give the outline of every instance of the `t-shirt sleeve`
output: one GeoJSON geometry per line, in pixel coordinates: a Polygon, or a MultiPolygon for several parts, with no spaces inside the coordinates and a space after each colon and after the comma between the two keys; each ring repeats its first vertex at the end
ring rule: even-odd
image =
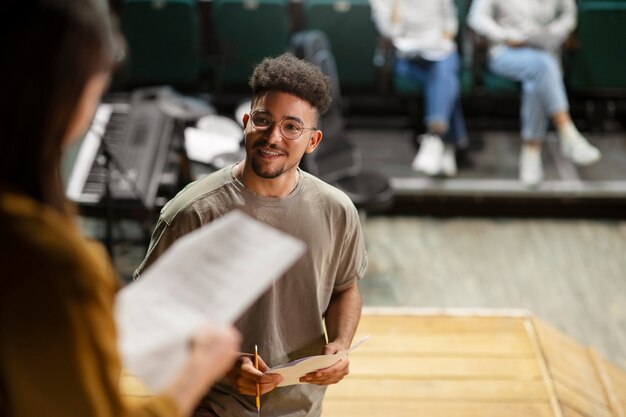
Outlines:
{"type": "Polygon", "coordinates": [[[354,284],[364,277],[367,269],[368,261],[363,234],[358,213],[355,207],[352,204],[347,211],[346,216],[346,225],[341,248],[341,255],[338,272],[335,282],[334,291],[340,291],[354,284]]]}
{"type": "Polygon", "coordinates": [[[147,253],[144,259],[133,275],[133,279],[136,279],[153,263],[178,239],[184,235],[202,226],[202,215],[191,209],[187,209],[170,218],[161,215],[153,232],[147,253]]]}

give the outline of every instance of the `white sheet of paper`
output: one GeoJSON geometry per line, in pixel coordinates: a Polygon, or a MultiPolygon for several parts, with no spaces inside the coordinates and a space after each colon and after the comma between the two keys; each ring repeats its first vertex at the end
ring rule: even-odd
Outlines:
{"type": "Polygon", "coordinates": [[[130,372],[140,377],[151,389],[161,390],[179,371],[185,360],[189,338],[198,326],[208,321],[217,327],[233,322],[280,276],[305,252],[305,245],[300,241],[253,219],[239,211],[234,211],[181,238],[148,269],[139,280],[128,285],[117,295],[115,312],[119,336],[119,346],[124,367],[130,372]]]}
{"type": "Polygon", "coordinates": [[[343,358],[347,357],[348,353],[352,351],[370,338],[366,336],[361,339],[349,349],[332,355],[320,355],[307,357],[295,360],[286,364],[275,366],[264,373],[280,374],[284,380],[277,386],[280,387],[303,383],[299,381],[301,377],[311,372],[326,368],[333,365],[343,358]]]}

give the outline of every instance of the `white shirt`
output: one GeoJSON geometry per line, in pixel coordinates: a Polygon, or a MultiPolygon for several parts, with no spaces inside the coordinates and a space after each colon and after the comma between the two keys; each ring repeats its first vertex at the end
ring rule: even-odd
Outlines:
{"type": "Polygon", "coordinates": [[[425,59],[434,61],[443,59],[457,49],[453,39],[447,38],[444,34],[456,35],[458,28],[457,12],[453,0],[370,0],[374,20],[380,32],[385,36],[391,39],[399,57],[408,58],[421,57],[425,59]]]}
{"type": "Polygon", "coordinates": [[[488,39],[492,47],[491,54],[496,53],[507,40],[525,42],[533,46],[552,52],[556,51],[571,32],[576,27],[576,4],[574,0],[473,0],[468,18],[468,23],[471,28],[488,39]]]}

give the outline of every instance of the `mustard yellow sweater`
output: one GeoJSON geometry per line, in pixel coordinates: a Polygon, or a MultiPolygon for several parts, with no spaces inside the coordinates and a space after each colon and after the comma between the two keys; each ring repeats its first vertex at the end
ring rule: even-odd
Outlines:
{"type": "Polygon", "coordinates": [[[0,189],[0,417],[84,417],[179,416],[176,407],[170,397],[156,396],[132,407],[126,404],[119,391],[120,362],[116,344],[116,332],[112,314],[114,294],[118,287],[115,275],[106,253],[101,246],[82,237],[74,223],[61,216],[55,211],[23,195],[0,189]]]}

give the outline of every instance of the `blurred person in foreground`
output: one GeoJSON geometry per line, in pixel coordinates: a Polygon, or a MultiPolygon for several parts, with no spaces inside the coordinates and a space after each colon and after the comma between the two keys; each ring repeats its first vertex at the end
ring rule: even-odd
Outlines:
{"type": "Polygon", "coordinates": [[[412,163],[413,169],[431,176],[443,175],[448,177],[455,176],[457,172],[455,153],[457,148],[467,146],[467,137],[464,118],[460,100],[460,82],[459,77],[460,59],[455,40],[458,29],[458,21],[456,8],[452,0],[370,0],[374,20],[381,34],[391,40],[395,50],[394,74],[418,82],[424,89],[424,101],[426,133],[420,137],[420,148],[412,163]]]}
{"type": "Polygon", "coordinates": [[[522,83],[521,113],[521,134],[523,142],[519,164],[519,178],[526,186],[538,186],[544,177],[541,153],[541,147],[546,138],[550,121],[552,121],[559,135],[562,154],[578,165],[585,166],[595,163],[601,158],[601,153],[582,136],[573,123],[569,111],[569,105],[562,76],[560,62],[560,50],[563,43],[576,25],[576,0],[474,0],[469,13],[468,22],[472,29],[488,39],[490,45],[488,61],[488,67],[493,73],[522,83]]]}
{"type": "Polygon", "coordinates": [[[119,390],[120,366],[113,315],[114,294],[118,287],[117,278],[103,248],[82,236],[77,226],[72,205],[66,200],[60,176],[60,163],[63,150],[86,131],[120,52],[121,39],[110,23],[104,7],[91,0],[12,0],[2,6],[6,19],[0,29],[0,51],[4,61],[0,69],[0,126],[0,258],[3,269],[0,281],[0,415],[10,417],[73,417],[188,416],[206,390],[232,365],[239,338],[234,329],[198,329],[190,343],[188,358],[181,373],[159,394],[136,404],[128,405],[119,390]]]}
{"type": "Polygon", "coordinates": [[[269,368],[311,355],[334,354],[349,348],[361,315],[361,297],[357,282],[365,275],[367,260],[363,236],[356,207],[344,193],[299,168],[303,154],[314,152],[322,139],[322,133],[317,127],[319,116],[327,110],[331,99],[328,79],[317,67],[290,54],[277,57],[264,59],[254,70],[250,80],[253,98],[250,111],[243,116],[246,157],[243,161],[226,167],[190,184],[163,208],[145,260],[136,272],[137,276],[179,238],[235,209],[241,210],[252,217],[305,242],[308,249],[304,256],[297,262],[236,321],[235,326],[241,332],[243,352],[253,352],[256,344],[259,348],[259,370],[255,369],[249,354],[242,354],[225,379],[215,384],[196,411],[195,417],[256,417],[255,396],[258,383],[262,395],[261,412],[263,416],[301,417],[320,417],[326,386],[340,381],[348,374],[350,361],[346,358],[329,367],[302,377],[297,385],[277,387],[283,380],[279,374],[263,374],[269,368]]]}

